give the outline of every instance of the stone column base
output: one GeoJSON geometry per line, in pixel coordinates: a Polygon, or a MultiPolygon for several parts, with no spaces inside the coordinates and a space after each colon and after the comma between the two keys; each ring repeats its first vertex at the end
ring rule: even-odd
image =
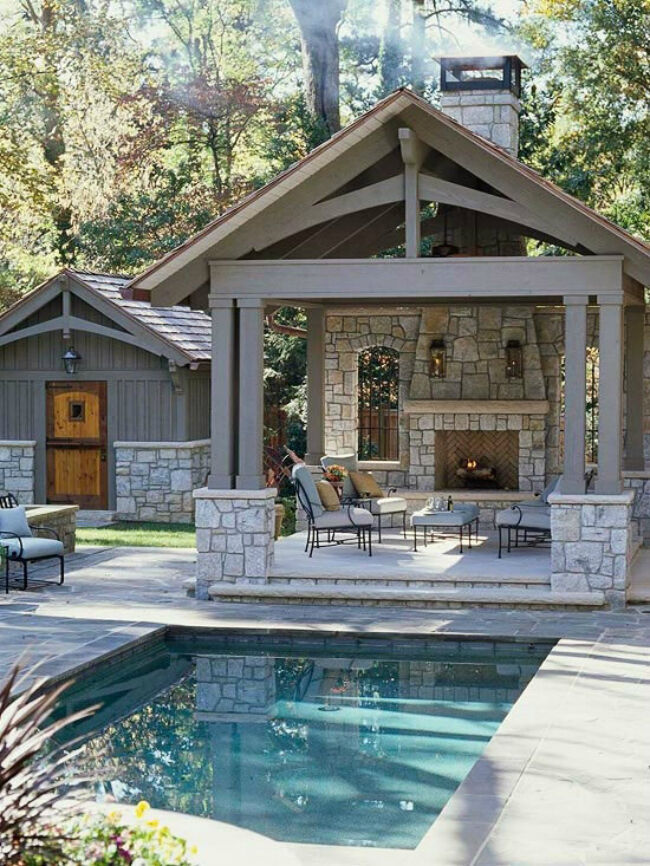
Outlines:
{"type": "Polygon", "coordinates": [[[552,563],[551,587],[555,591],[603,591],[610,605],[617,608],[624,607],[629,579],[629,569],[633,553],[632,490],[616,495],[588,494],[553,494],[548,498],[551,505],[552,563]]]}
{"type": "Polygon", "coordinates": [[[196,507],[195,518],[197,544],[196,599],[208,599],[208,586],[220,582],[266,583],[273,559],[275,510],[274,501],[277,494],[276,489],[246,490],[223,490],[200,488],[193,492],[196,507]]]}

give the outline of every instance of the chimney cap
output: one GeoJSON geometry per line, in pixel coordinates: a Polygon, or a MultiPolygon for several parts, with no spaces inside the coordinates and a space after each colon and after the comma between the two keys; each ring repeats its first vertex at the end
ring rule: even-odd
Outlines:
{"type": "Polygon", "coordinates": [[[521,92],[521,70],[528,65],[517,55],[498,55],[494,56],[448,56],[440,57],[441,73],[440,88],[442,92],[454,92],[472,90],[510,91],[519,98],[521,92]]]}

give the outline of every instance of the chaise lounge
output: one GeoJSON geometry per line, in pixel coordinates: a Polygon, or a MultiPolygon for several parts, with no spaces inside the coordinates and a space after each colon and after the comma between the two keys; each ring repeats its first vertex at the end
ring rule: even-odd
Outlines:
{"type": "Polygon", "coordinates": [[[507,541],[505,546],[508,553],[512,550],[514,533],[514,546],[518,548],[520,540],[520,533],[523,533],[523,542],[536,544],[551,538],[551,511],[548,497],[555,491],[559,484],[559,476],[551,481],[540,495],[512,506],[497,513],[495,517],[495,524],[498,530],[499,541],[498,558],[501,558],[504,546],[503,541],[503,531],[507,530],[507,541]]]}

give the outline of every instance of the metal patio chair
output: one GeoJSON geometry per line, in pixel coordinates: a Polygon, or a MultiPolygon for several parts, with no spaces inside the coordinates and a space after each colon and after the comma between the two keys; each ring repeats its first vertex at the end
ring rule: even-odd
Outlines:
{"type": "Polygon", "coordinates": [[[292,478],[300,504],[307,516],[308,526],[305,550],[311,559],[314,549],[329,546],[335,546],[346,543],[346,539],[336,538],[337,533],[351,533],[356,537],[357,547],[366,551],[372,557],[372,533],[374,518],[368,510],[350,505],[343,505],[335,511],[328,511],[322,506],[315,483],[308,468],[303,464],[298,464],[293,467],[292,478]],[[321,543],[321,533],[326,533],[326,542],[321,543]]]}
{"type": "Polygon", "coordinates": [[[22,563],[23,577],[23,590],[28,588],[28,567],[30,563],[53,559],[59,559],[59,581],[39,580],[41,584],[54,583],[63,584],[65,575],[64,556],[64,547],[56,530],[45,526],[29,527],[24,506],[18,505],[0,508],[0,546],[4,547],[5,565],[5,592],[9,593],[9,570],[11,561],[22,563]]]}

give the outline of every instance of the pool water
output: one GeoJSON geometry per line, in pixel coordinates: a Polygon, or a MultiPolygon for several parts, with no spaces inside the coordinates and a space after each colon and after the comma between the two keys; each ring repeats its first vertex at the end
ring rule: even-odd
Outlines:
{"type": "Polygon", "coordinates": [[[188,637],[155,645],[97,670],[77,682],[67,694],[59,713],[97,702],[103,705],[96,715],[66,731],[65,737],[80,736],[85,744],[75,762],[76,771],[91,778],[97,800],[135,803],[144,798],[154,807],[214,818],[282,841],[414,849],[472,766],[549,650],[550,645],[459,641],[378,642],[322,640],[312,647],[288,640],[268,646],[259,638],[246,643],[188,637]]]}

